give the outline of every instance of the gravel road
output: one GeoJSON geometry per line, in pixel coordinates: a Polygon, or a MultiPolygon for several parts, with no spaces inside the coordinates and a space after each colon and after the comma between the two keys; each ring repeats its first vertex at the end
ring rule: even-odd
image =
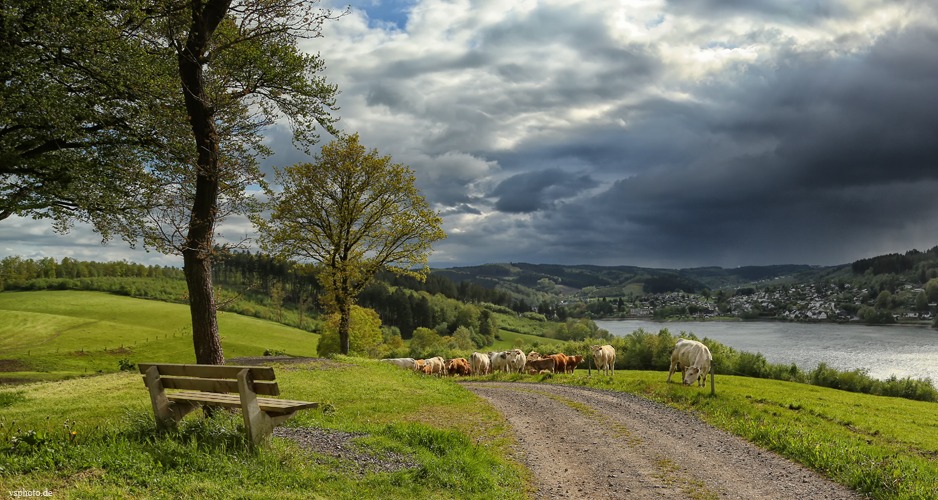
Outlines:
{"type": "Polygon", "coordinates": [[[629,394],[581,387],[531,383],[467,382],[464,387],[488,401],[503,414],[513,429],[518,443],[517,458],[531,470],[535,479],[534,497],[538,499],[658,499],[662,498],[721,499],[762,499],[799,500],[864,498],[853,491],[831,482],[806,468],[704,423],[692,415],[629,394]]]}

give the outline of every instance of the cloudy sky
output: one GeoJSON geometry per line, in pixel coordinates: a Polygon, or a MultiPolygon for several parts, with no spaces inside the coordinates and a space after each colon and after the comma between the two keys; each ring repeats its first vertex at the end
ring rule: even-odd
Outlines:
{"type": "MultiPolygon", "coordinates": [[[[308,42],[307,49],[322,54],[330,81],[339,85],[340,128],[360,134],[363,143],[411,167],[427,200],[441,212],[448,238],[436,245],[431,264],[441,267],[496,262],[519,262],[678,267],[783,264],[837,264],[884,253],[938,245],[938,4],[932,1],[687,0],[485,1],[360,1],[352,2],[349,15],[326,26],[325,37],[308,42]]],[[[0,223],[0,254],[179,263],[177,259],[132,251],[117,240],[102,248],[96,235],[80,226],[66,237],[30,220],[14,219],[0,223]]],[[[278,152],[271,163],[288,164],[304,159],[292,150],[285,130],[272,130],[267,140],[278,152]]],[[[234,219],[225,229],[229,234],[250,232],[250,226],[234,219]]]]}

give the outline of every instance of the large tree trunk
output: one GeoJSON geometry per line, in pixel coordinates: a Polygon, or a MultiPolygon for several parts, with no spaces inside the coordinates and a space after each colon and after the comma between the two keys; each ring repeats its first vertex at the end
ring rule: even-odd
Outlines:
{"type": "Polygon", "coordinates": [[[215,30],[229,8],[230,0],[211,0],[205,3],[192,1],[192,21],[186,45],[178,51],[179,72],[186,105],[198,152],[196,171],[196,191],[190,218],[184,257],[184,272],[188,286],[196,361],[200,364],[224,364],[224,357],[219,336],[211,274],[211,254],[213,247],[214,228],[216,221],[220,174],[219,169],[219,147],[211,102],[205,91],[205,87],[202,58],[215,30]]]}

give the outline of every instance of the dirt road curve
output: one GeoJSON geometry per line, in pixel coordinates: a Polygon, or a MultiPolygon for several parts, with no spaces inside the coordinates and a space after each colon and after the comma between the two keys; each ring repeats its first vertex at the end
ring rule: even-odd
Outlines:
{"type": "Polygon", "coordinates": [[[521,461],[528,466],[536,478],[536,499],[680,499],[776,499],[783,500],[858,499],[863,497],[773,453],[758,448],[737,437],[716,429],[687,414],[628,394],[578,387],[547,384],[470,382],[463,385],[488,401],[506,417],[517,437],[521,461]]]}

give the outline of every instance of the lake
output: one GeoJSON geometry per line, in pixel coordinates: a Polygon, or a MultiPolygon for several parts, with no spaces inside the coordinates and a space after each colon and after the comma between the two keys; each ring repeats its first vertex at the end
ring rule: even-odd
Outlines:
{"type": "Polygon", "coordinates": [[[881,379],[894,375],[901,378],[909,376],[918,379],[930,378],[938,384],[938,331],[926,326],[879,326],[774,322],[658,322],[639,320],[597,320],[596,324],[616,336],[625,336],[640,328],[655,333],[666,327],[676,337],[682,332],[693,332],[699,339],[708,338],[741,351],[763,354],[769,363],[789,365],[794,362],[802,370],[814,369],[821,361],[838,370],[868,369],[871,377],[881,379]]]}

